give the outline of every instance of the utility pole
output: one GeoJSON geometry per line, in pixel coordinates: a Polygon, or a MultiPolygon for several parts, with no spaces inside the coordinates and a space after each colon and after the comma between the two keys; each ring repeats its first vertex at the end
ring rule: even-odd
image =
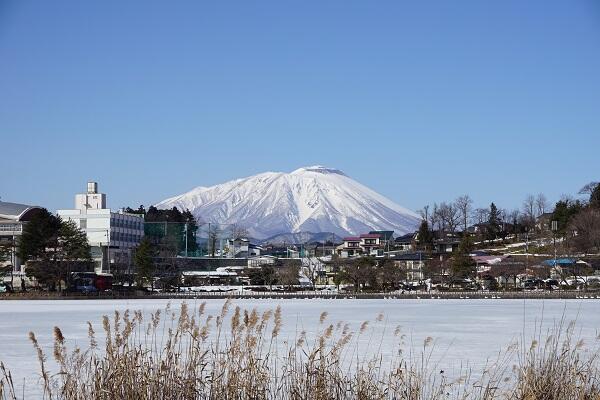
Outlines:
{"type": "Polygon", "coordinates": [[[556,235],[558,228],[558,221],[554,220],[551,223],[551,229],[553,233],[554,251],[554,268],[557,268],[557,256],[556,239],[556,235]]]}
{"type": "Polygon", "coordinates": [[[187,259],[188,255],[188,224],[186,221],[184,230],[185,232],[185,256],[187,259]]]}

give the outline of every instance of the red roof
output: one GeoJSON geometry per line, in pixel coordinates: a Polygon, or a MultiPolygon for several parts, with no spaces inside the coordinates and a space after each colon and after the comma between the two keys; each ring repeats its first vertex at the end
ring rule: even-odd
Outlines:
{"type": "Polygon", "coordinates": [[[360,241],[360,238],[358,237],[346,237],[342,239],[345,241],[360,241]]]}
{"type": "Polygon", "coordinates": [[[359,236],[361,237],[359,238],[379,238],[382,236],[379,234],[363,234],[359,236]]]}

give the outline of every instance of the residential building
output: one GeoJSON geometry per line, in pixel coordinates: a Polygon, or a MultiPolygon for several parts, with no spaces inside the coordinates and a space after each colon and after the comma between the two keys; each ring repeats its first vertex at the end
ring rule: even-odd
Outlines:
{"type": "Polygon", "coordinates": [[[396,250],[407,251],[411,251],[415,249],[416,240],[416,233],[409,233],[402,236],[395,238],[394,243],[394,247],[396,250]]]}
{"type": "Polygon", "coordinates": [[[13,272],[17,272],[21,270],[21,265],[22,261],[17,256],[18,239],[22,234],[24,226],[34,215],[42,210],[41,207],[9,202],[4,202],[0,201],[0,243],[11,248],[10,259],[4,265],[9,264],[13,266],[13,272]]]}
{"type": "Polygon", "coordinates": [[[410,282],[420,281],[424,281],[424,270],[426,259],[426,255],[420,252],[410,253],[397,255],[389,258],[391,259],[396,267],[406,271],[406,280],[410,282]]]}
{"type": "Polygon", "coordinates": [[[356,237],[352,236],[353,237],[347,237],[343,238],[343,243],[338,246],[337,250],[339,255],[344,258],[356,256],[362,254],[362,248],[360,247],[361,239],[360,237],[356,237]]]}
{"type": "Polygon", "coordinates": [[[456,237],[452,237],[447,237],[441,238],[439,239],[435,239],[434,244],[434,252],[440,254],[447,253],[451,253],[457,250],[459,246],[460,242],[460,238],[456,237]]]}
{"type": "Polygon", "coordinates": [[[244,238],[239,238],[235,239],[228,239],[227,242],[228,256],[236,258],[260,256],[261,254],[262,247],[258,245],[252,244],[248,239],[244,238]]]}
{"type": "Polygon", "coordinates": [[[98,183],[88,181],[87,192],[75,195],[75,209],[58,210],[57,213],[62,219],[74,221],[78,228],[85,232],[92,249],[92,257],[96,265],[97,271],[111,272],[111,265],[131,265],[133,249],[138,245],[144,235],[144,218],[138,214],[129,214],[122,211],[114,212],[107,208],[106,195],[98,192],[98,183]]]}
{"type": "Polygon", "coordinates": [[[536,229],[541,232],[550,232],[552,227],[552,225],[553,213],[546,212],[548,213],[544,213],[537,217],[536,222],[536,229]]]}
{"type": "Polygon", "coordinates": [[[372,255],[374,256],[378,254],[378,250],[380,250],[380,248],[383,253],[383,247],[384,245],[382,240],[382,236],[379,234],[368,233],[370,234],[363,234],[359,236],[361,240],[360,245],[365,255],[372,255]]]}
{"type": "Polygon", "coordinates": [[[382,256],[386,246],[386,241],[381,233],[370,233],[368,234],[362,234],[358,236],[345,237],[342,244],[336,247],[336,251],[339,256],[343,258],[359,256],[382,256]]]}

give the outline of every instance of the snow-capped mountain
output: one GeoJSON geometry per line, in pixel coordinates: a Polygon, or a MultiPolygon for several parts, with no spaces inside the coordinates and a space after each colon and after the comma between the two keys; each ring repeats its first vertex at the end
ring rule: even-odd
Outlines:
{"type": "Polygon", "coordinates": [[[296,232],[294,233],[284,233],[269,237],[260,241],[261,244],[274,244],[272,245],[291,244],[320,243],[328,241],[332,241],[335,243],[339,243],[343,238],[331,232],[321,232],[317,233],[307,232],[296,232]]]}
{"type": "Polygon", "coordinates": [[[269,172],[231,181],[210,187],[198,187],[184,194],[167,199],[157,204],[157,208],[171,208],[188,209],[201,221],[223,224],[237,224],[246,228],[251,237],[261,239],[284,233],[307,232],[333,232],[341,236],[363,233],[372,230],[394,230],[396,234],[403,234],[416,230],[420,219],[417,214],[400,206],[347,176],[342,171],[321,166],[299,168],[291,173],[269,172]]]}

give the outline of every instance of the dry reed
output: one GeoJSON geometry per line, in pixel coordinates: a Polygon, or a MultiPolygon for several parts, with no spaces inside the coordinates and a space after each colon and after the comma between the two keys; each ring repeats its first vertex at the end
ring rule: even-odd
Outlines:
{"type": "MultiPolygon", "coordinates": [[[[102,321],[104,340],[98,338],[92,324],[88,322],[88,346],[68,350],[64,335],[57,326],[54,330],[53,356],[59,372],[50,373],[46,357],[33,332],[29,336],[39,359],[42,396],[46,399],[211,399],[259,400],[276,399],[294,400],[375,399],[431,400],[446,399],[585,400],[600,399],[597,344],[588,346],[574,337],[574,324],[561,324],[543,337],[540,332],[525,350],[512,345],[474,379],[467,367],[462,375],[454,379],[448,378],[433,359],[435,340],[427,336],[419,352],[402,353],[401,345],[391,362],[384,362],[380,346],[376,351],[358,351],[358,339],[372,331],[368,320],[361,324],[358,332],[352,331],[347,323],[328,323],[326,311],[319,316],[319,331],[312,337],[301,331],[292,342],[278,342],[283,320],[281,307],[260,313],[256,309],[245,310],[226,301],[218,316],[205,315],[205,304],[193,310],[185,302],[177,313],[168,306],[151,314],[148,322],[141,311],[116,312],[112,318],[105,316],[102,321]],[[510,369],[510,361],[516,356],[517,363],[510,369]]],[[[10,371],[0,362],[0,400],[19,399],[10,371]]],[[[405,338],[399,325],[392,333],[401,344],[405,338]]],[[[381,322],[385,317],[380,313],[374,320],[381,322]]]]}

